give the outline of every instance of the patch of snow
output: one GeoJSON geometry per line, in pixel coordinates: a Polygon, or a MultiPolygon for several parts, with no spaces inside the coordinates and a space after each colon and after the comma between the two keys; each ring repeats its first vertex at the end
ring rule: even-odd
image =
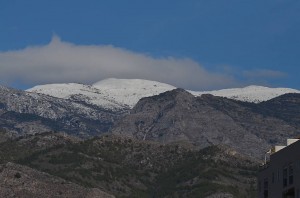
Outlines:
{"type": "Polygon", "coordinates": [[[141,98],[160,94],[161,93],[171,90],[176,89],[177,88],[168,84],[153,81],[137,79],[121,79],[109,78],[111,79],[106,79],[95,83],[92,85],[102,91],[105,95],[108,95],[118,102],[118,103],[125,104],[132,108],[141,98]]]}
{"type": "MultiPolygon", "coordinates": [[[[92,85],[87,85],[72,83],[39,85],[25,91],[48,95],[59,98],[68,99],[79,103],[83,102],[101,107],[102,108],[113,110],[118,110],[126,108],[133,108],[136,103],[143,97],[148,97],[172,90],[177,88],[168,84],[153,81],[138,79],[120,79],[110,78],[95,83],[92,85]]],[[[281,95],[288,93],[300,93],[300,91],[298,90],[287,88],[271,88],[260,86],[253,86],[255,85],[242,88],[225,89],[212,91],[188,91],[195,96],[200,96],[203,94],[211,94],[215,96],[219,96],[242,101],[258,103],[264,101],[266,101],[281,95]]]]}
{"type": "Polygon", "coordinates": [[[225,97],[231,99],[247,102],[259,103],[260,102],[266,101],[284,94],[291,93],[300,93],[300,91],[295,89],[285,88],[271,88],[260,86],[251,85],[243,88],[238,88],[226,89],[210,91],[201,92],[193,91],[188,91],[191,93],[196,96],[200,96],[203,94],[211,94],[215,96],[225,97]]]}
{"type": "Polygon", "coordinates": [[[72,99],[70,100],[81,102],[85,102],[88,104],[96,105],[107,109],[118,109],[124,107],[123,104],[120,104],[110,98],[110,96],[103,93],[98,89],[90,85],[86,85],[74,83],[67,83],[65,84],[53,84],[39,85],[34,87],[27,90],[25,91],[48,95],[59,98],[68,99],[72,99]]]}
{"type": "Polygon", "coordinates": [[[97,82],[92,85],[87,85],[72,83],[38,85],[25,91],[43,94],[48,95],[59,98],[68,99],[75,101],[82,101],[91,104],[96,105],[103,108],[108,109],[114,110],[126,108],[132,108],[141,98],[156,95],[176,88],[176,87],[166,84],[153,81],[136,79],[118,79],[110,78],[97,82]]]}

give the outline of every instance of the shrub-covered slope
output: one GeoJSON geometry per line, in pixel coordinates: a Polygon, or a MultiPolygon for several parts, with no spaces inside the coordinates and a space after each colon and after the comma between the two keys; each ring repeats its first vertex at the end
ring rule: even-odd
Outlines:
{"type": "Polygon", "coordinates": [[[157,143],[142,141],[110,135],[99,137],[84,141],[71,140],[64,136],[52,133],[48,133],[6,141],[0,144],[0,154],[2,162],[13,161],[62,178],[86,187],[92,187],[101,189],[118,197],[205,197],[216,193],[229,194],[235,197],[254,197],[255,189],[257,162],[251,161],[244,156],[225,146],[212,146],[199,151],[191,150],[188,146],[168,145],[164,145],[157,143]]]}

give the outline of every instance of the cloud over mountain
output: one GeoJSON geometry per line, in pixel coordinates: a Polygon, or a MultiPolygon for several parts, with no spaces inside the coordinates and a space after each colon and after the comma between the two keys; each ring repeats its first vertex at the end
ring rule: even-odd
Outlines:
{"type": "Polygon", "coordinates": [[[0,52],[0,78],[1,83],[8,84],[16,82],[21,82],[25,84],[38,84],[60,82],[71,82],[92,83],[102,79],[111,77],[120,78],[139,78],[159,81],[171,84],[180,87],[191,89],[207,89],[237,86],[238,82],[230,75],[213,72],[208,71],[198,63],[188,58],[176,58],[172,57],[156,58],[147,55],[108,45],[77,45],[62,41],[55,35],[49,44],[41,46],[30,46],[24,49],[12,51],[0,52]]]}

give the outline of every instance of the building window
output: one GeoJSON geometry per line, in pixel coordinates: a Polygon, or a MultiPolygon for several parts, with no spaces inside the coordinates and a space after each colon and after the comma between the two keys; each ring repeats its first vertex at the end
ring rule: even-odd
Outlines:
{"type": "Polygon", "coordinates": [[[265,178],[264,181],[264,198],[268,198],[268,178],[265,178]]]}
{"type": "Polygon", "coordinates": [[[287,182],[288,170],[286,166],[283,170],[283,187],[286,187],[287,186],[287,182]]]}
{"type": "Polygon", "coordinates": [[[289,167],[289,185],[293,184],[293,171],[294,173],[293,168],[293,164],[290,164],[289,167]]]}

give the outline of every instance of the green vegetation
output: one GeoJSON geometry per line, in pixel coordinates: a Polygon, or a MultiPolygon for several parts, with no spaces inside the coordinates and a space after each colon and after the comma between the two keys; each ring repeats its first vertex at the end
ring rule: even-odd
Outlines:
{"type": "Polygon", "coordinates": [[[256,164],[248,160],[239,159],[224,152],[224,149],[217,147],[211,147],[198,151],[191,150],[177,145],[161,145],[157,143],[141,142],[131,139],[121,138],[114,136],[104,136],[80,142],[70,142],[66,143],[62,140],[64,136],[59,136],[60,140],[46,146],[39,146],[41,140],[49,140],[48,136],[53,136],[53,134],[44,134],[25,139],[9,140],[0,144],[0,158],[1,162],[12,161],[38,169],[63,178],[86,187],[97,187],[113,194],[119,197],[203,197],[218,192],[225,192],[230,193],[236,197],[255,197],[255,190],[256,164]]]}

